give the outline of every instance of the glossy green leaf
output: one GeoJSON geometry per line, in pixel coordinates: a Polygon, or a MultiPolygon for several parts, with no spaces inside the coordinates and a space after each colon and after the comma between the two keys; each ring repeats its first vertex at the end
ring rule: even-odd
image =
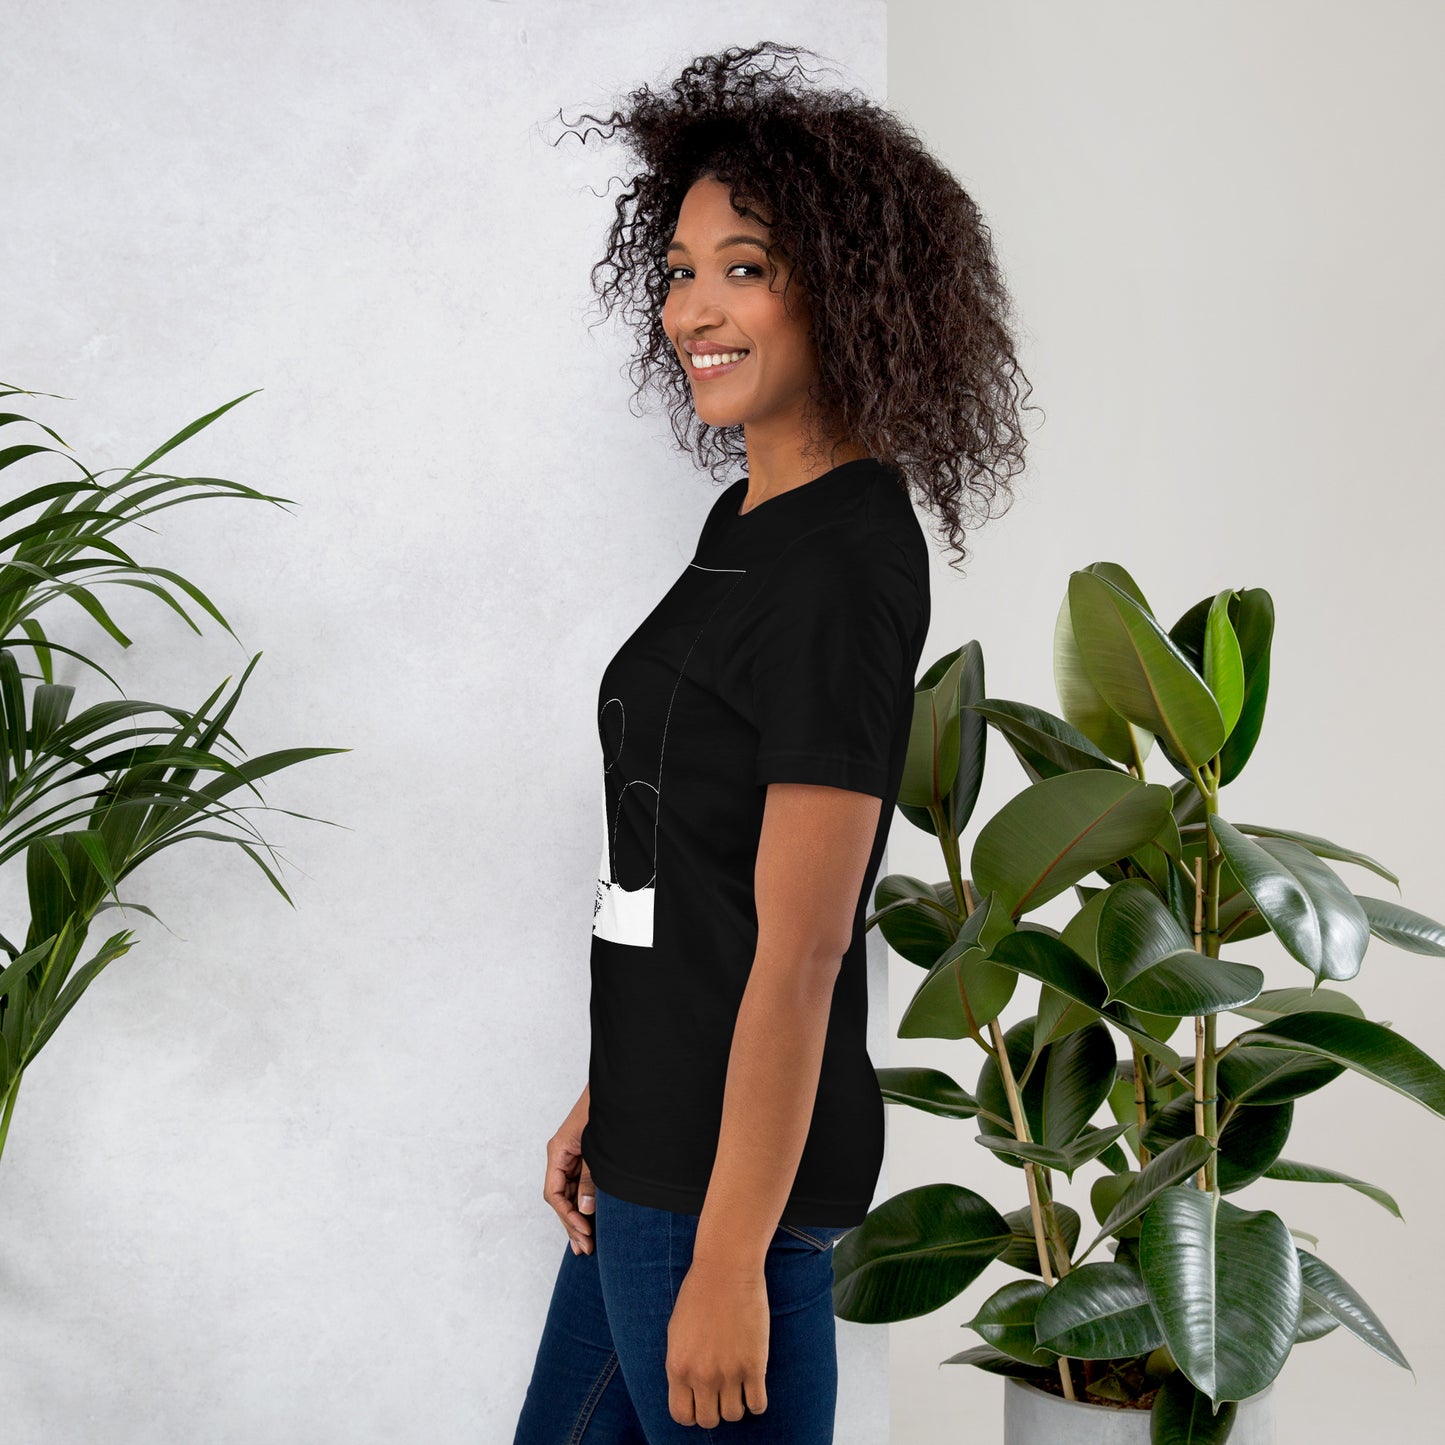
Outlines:
{"type": "Polygon", "coordinates": [[[1269,685],[1274,614],[1273,600],[1265,588],[1238,589],[1230,614],[1235,634],[1238,639],[1245,671],[1245,690],[1240,716],[1221,750],[1219,761],[1219,786],[1226,786],[1241,773],[1251,754],[1262,729],[1269,685]]]}
{"type": "Polygon", "coordinates": [[[1343,1184],[1376,1201],[1402,1221],[1403,1214],[1393,1197],[1384,1190],[1347,1174],[1325,1167],[1279,1158],[1265,1171],[1263,1177],[1285,1181],[1329,1183],[1343,1184]]]}
{"type": "Polygon", "coordinates": [[[1139,1264],[1138,1253],[1138,1237],[1126,1235],[1111,1241],[1111,1249],[1115,1262],[1124,1263],[1131,1263],[1137,1268],[1139,1264]]]}
{"type": "Polygon", "coordinates": [[[1328,1310],[1352,1333],[1385,1358],[1407,1369],[1411,1369],[1407,1359],[1383,1324],[1354,1288],[1329,1265],[1308,1250],[1297,1249],[1304,1289],[1314,1303],[1328,1310]]]}
{"type": "Polygon", "coordinates": [[[1170,955],[1138,975],[1120,992],[1112,996],[1134,1008],[1158,1016],[1173,1018],[1216,1014],[1250,1001],[1258,996],[1264,981],[1264,973],[1255,966],[1200,954],[1191,948],[1170,955]]]}
{"type": "Polygon", "coordinates": [[[1233,1011],[1243,1016],[1265,1022],[1296,1013],[1315,1011],[1340,1013],[1363,1018],[1363,1010],[1357,1001],[1349,995],[1326,987],[1292,987],[1264,991],[1249,1004],[1236,1007],[1233,1011]]]}
{"type": "Polygon", "coordinates": [[[1090,1023],[1098,1017],[1096,1012],[1082,1004],[1076,1003],[1065,995],[1047,985],[1041,985],[1038,1014],[1038,1036],[1042,1042],[1053,1042],[1090,1023]]]}
{"type": "Polygon", "coordinates": [[[1195,1175],[1214,1150],[1205,1137],[1191,1133],[1179,1139],[1153,1156],[1118,1194],[1102,1221],[1099,1232],[1079,1257],[1080,1261],[1104,1239],[1115,1234],[1141,1216],[1153,1200],[1166,1189],[1195,1175]]]}
{"type": "Polygon", "coordinates": [[[890,1322],[928,1314],[957,1296],[1009,1245],[1011,1233],[1005,1220],[986,1199],[969,1189],[950,1183],[933,1183],[905,1190],[874,1208],[862,1223],[844,1234],[833,1250],[835,1312],[838,1317],[864,1323],[890,1322]]]}
{"type": "Polygon", "coordinates": [[[1119,1124],[1085,1130],[1066,1146],[1050,1147],[1040,1143],[981,1133],[976,1137],[976,1142],[994,1152],[1059,1170],[1071,1180],[1077,1168],[1095,1158],[1129,1126],[1119,1124]]]}
{"type": "MultiPolygon", "coordinates": [[[[1233,725],[1219,755],[1220,787],[1227,785],[1241,773],[1259,737],[1267,702],[1274,614],[1272,598],[1264,588],[1237,589],[1229,605],[1229,619],[1238,642],[1244,673],[1244,693],[1239,718],[1233,725]]],[[[1213,597],[1200,600],[1180,618],[1168,634],[1198,673],[1204,675],[1205,628],[1214,602],[1213,597]]],[[[1170,755],[1170,762],[1180,768],[1180,761],[1170,755]]]]}
{"type": "Polygon", "coordinates": [[[991,962],[988,953],[998,938],[1013,930],[1012,922],[990,894],[983,897],[959,929],[956,940],[941,952],[905,1009],[897,1031],[899,1038],[933,1037],[964,1038],[988,1025],[1007,1006],[1017,985],[1017,973],[991,962]]]}
{"type": "Polygon", "coordinates": [[[1445,1070],[1419,1048],[1383,1024],[1343,1014],[1323,1012],[1304,1012],[1284,1017],[1237,1036],[1245,1043],[1257,1043],[1304,1050],[1336,1061],[1419,1102],[1438,1115],[1445,1117],[1445,1070]]]}
{"type": "Polygon", "coordinates": [[[1041,1374],[1040,1370],[1001,1352],[986,1344],[980,1344],[957,1353],[940,1362],[942,1364],[971,1364],[991,1373],[1007,1376],[1018,1376],[1022,1378],[1036,1378],[1041,1374]]]}
{"type": "MultiPolygon", "coordinates": [[[[1216,854],[1219,889],[1218,914],[1219,939],[1221,947],[1254,937],[1268,935],[1270,931],[1268,923],[1256,908],[1253,900],[1233,872],[1227,858],[1216,854]]],[[[1188,925],[1192,928],[1195,866],[1204,859],[1208,847],[1202,837],[1191,830],[1182,839],[1182,891],[1188,899],[1188,925]]]]}
{"type": "MultiPolygon", "coordinates": [[[[1126,1064],[1121,1064],[1119,1075],[1112,1086],[1108,1100],[1109,1109],[1117,1122],[1126,1123],[1132,1126],[1137,1125],[1139,1112],[1132,1075],[1133,1069],[1131,1060],[1126,1064]]],[[[1132,1127],[1123,1139],[1137,1160],[1138,1154],[1137,1130],[1132,1127]]],[[[1126,1160],[1122,1168],[1127,1171],[1132,1171],[1132,1166],[1126,1160]]]]}
{"type": "Polygon", "coordinates": [[[926,969],[931,969],[944,951],[951,947],[959,936],[958,927],[951,916],[950,901],[941,899],[933,886],[922,879],[903,874],[889,874],[877,883],[874,893],[874,906],[880,930],[889,946],[903,958],[926,969]]]}
{"type": "Polygon", "coordinates": [[[1283,1103],[1316,1092],[1344,1072],[1344,1065],[1295,1050],[1245,1044],[1231,1048],[1217,1063],[1217,1084],[1221,1093],[1230,1101],[1255,1105],[1283,1103]]]}
{"type": "Polygon", "coordinates": [[[930,695],[926,703],[916,702],[897,807],[909,821],[922,830],[938,837],[935,813],[941,811],[943,828],[955,839],[965,830],[975,807],[986,761],[987,724],[968,708],[984,694],[984,659],[979,643],[972,641],[932,663],[915,687],[915,700],[925,691],[930,695]]]}
{"type": "MultiPolygon", "coordinates": [[[[1128,1157],[1118,1143],[1112,1143],[1098,1156],[1100,1161],[1112,1174],[1127,1173],[1130,1169],[1128,1157]]],[[[1126,1133],[1122,1136],[1123,1140],[1131,1146],[1135,1137],[1134,1121],[1115,1121],[1127,1123],[1126,1133]]]]}
{"type": "Polygon", "coordinates": [[[1226,730],[1220,708],[1199,673],[1161,627],[1132,597],[1096,573],[1076,571],[1069,577],[1068,602],[1075,637],[1088,676],[1110,707],[1137,727],[1159,736],[1184,761],[1199,768],[1216,754],[1225,741],[1226,730]]]}
{"type": "Polygon", "coordinates": [[[1149,842],[1161,829],[1173,798],[1167,788],[1097,769],[1059,775],[1031,785],[1006,803],[979,831],[972,853],[970,873],[980,893],[994,892],[1013,918],[1037,908],[1107,862],[1112,862],[1149,842]]]}
{"type": "Polygon", "coordinates": [[[1356,894],[1356,899],[1364,912],[1371,932],[1388,943],[1411,952],[1440,957],[1445,955],[1445,925],[1392,901],[1356,894]]]}
{"type": "Polygon", "coordinates": [[[1230,604],[1237,594],[1226,588],[1217,593],[1208,611],[1204,646],[1202,675],[1221,712],[1227,737],[1238,719],[1243,705],[1244,685],[1244,670],[1240,645],[1229,616],[1230,604]]]}
{"type": "Polygon", "coordinates": [[[1053,1363],[1055,1356],[1051,1351],[1039,1348],[1035,1341],[1035,1317],[1041,1304],[1052,1290],[1040,1280],[1022,1279],[1007,1282],[985,1300],[968,1324],[989,1344],[1001,1352],[1028,1364],[1045,1367],[1053,1363]]]}
{"type": "Polygon", "coordinates": [[[1102,1022],[1095,1021],[1067,1035],[1049,1047],[1044,1073],[1043,1108],[1043,1130],[1039,1142],[1055,1148],[1066,1148],[1078,1137],[1106,1099],[1114,1081],[1117,1053],[1112,1035],[1102,1022]]]}
{"type": "MultiPolygon", "coordinates": [[[[1089,1202],[1097,1223],[1101,1223],[1107,1218],[1123,1196],[1139,1177],[1139,1171],[1127,1168],[1119,1172],[1099,1175],[1090,1183],[1089,1202]]],[[[1132,1237],[1138,1234],[1137,1221],[1120,1223],[1117,1233],[1119,1237],[1132,1237]]],[[[1084,1262],[1081,1255],[1073,1261],[1077,1264],[1084,1262]]],[[[1126,1137],[1132,1140],[1133,1134],[1129,1133],[1126,1137]]],[[[1104,1236],[1096,1237],[1095,1243],[1104,1236]]]]}
{"type": "Polygon", "coordinates": [[[1161,1059],[1177,1070],[1181,1065],[1178,1053],[1127,1019],[1118,1005],[1105,1006],[1106,986],[1098,974],[1065,943],[1042,934],[1021,930],[1001,938],[991,954],[993,961],[1028,975],[1101,1014],[1152,1056],[1161,1059]]]}
{"type": "Polygon", "coordinates": [[[904,769],[898,793],[898,802],[922,809],[941,804],[957,779],[959,763],[959,692],[965,673],[967,658],[961,648],[936,681],[930,684],[921,681],[915,688],[910,736],[904,769]]]}
{"type": "Polygon", "coordinates": [[[1072,622],[1069,598],[1066,592],[1056,616],[1053,643],[1053,671],[1055,688],[1064,720],[1106,756],[1128,765],[1137,757],[1146,757],[1153,745],[1153,735],[1134,727],[1109,704],[1094,683],[1084,663],[1072,622]]]}
{"type": "MultiPolygon", "coordinates": [[[[1005,1086],[995,1058],[987,1055],[980,1066],[975,1092],[981,1107],[996,1117],[1011,1120],[1012,1116],[1005,1086]]],[[[1024,1018],[1004,1031],[1005,1049],[1016,1084],[1023,1077],[1034,1048],[1034,1018],[1024,1018]]],[[[1043,1097],[1044,1071],[1035,1067],[1019,1087],[1020,1104],[1032,1139],[1037,1139],[1043,1133],[1043,1097]]],[[[981,1113],[977,1122],[979,1135],[1010,1141],[1015,1138],[1013,1128],[1000,1125],[981,1113]]],[[[1013,1167],[1022,1168],[1022,1161],[1006,1153],[998,1156],[1013,1167]]],[[[1047,1064],[1046,1046],[1040,1052],[1040,1059],[1047,1064]]]]}
{"type": "MultiPolygon", "coordinates": [[[[1083,954],[1095,962],[1112,995],[1117,997],[1135,977],[1177,952],[1191,947],[1191,939],[1148,881],[1127,879],[1112,884],[1078,916],[1088,912],[1094,914],[1092,953],[1083,954]]],[[[1074,925],[1072,921],[1064,936],[1070,939],[1074,925]]]]}
{"type": "Polygon", "coordinates": [[[919,1066],[874,1068],[884,1102],[905,1104],[923,1111],[948,1118],[972,1118],[978,1113],[978,1101],[971,1096],[946,1073],[937,1069],[919,1066]]]}
{"type": "MultiPolygon", "coordinates": [[[[1220,1132],[1218,1141],[1217,1180],[1221,1192],[1227,1194],[1235,1192],[1258,1179],[1280,1154],[1288,1140],[1293,1118],[1293,1103],[1287,1102],[1273,1105],[1245,1105],[1233,1111],[1220,1132]]],[[[1195,1133],[1195,1107],[1191,1095],[1183,1094],[1171,1100],[1153,1114],[1142,1136],[1143,1144],[1152,1151],[1162,1151],[1166,1146],[1195,1133]]]]}
{"type": "MultiPolygon", "coordinates": [[[[958,997],[965,1003],[976,1027],[981,1030],[994,1020],[1010,1002],[1017,986],[1017,973],[999,965],[981,951],[973,950],[959,958],[956,965],[958,997]]],[[[904,1036],[900,1027],[900,1037],[904,1036]]]]}
{"type": "Polygon", "coordinates": [[[1306,1343],[1325,1336],[1339,1327],[1340,1322],[1331,1311],[1313,1297],[1310,1291],[1306,1288],[1303,1296],[1301,1314],[1296,1333],[1296,1343],[1306,1343]]]}
{"type": "MultiPolygon", "coordinates": [[[[1279,827],[1234,821],[1232,825],[1238,832],[1257,838],[1277,838],[1295,842],[1317,857],[1352,863],[1372,871],[1398,886],[1398,876],[1374,858],[1357,850],[1337,844],[1321,836],[1279,827]]],[[[1206,825],[1202,819],[1186,826],[1183,831],[1190,836],[1201,834],[1206,825]]]]}
{"type": "MultiPolygon", "coordinates": [[[[1173,944],[1188,941],[1147,880],[1121,878],[1100,890],[1068,921],[1060,937],[1112,987],[1123,987],[1156,957],[1165,958],[1173,944]]],[[[1115,1002],[1103,1010],[1115,1022],[1125,1021],[1155,1039],[1166,1040],[1178,1027],[1180,1022],[1115,1002]]],[[[1040,1017],[1044,1006],[1040,999],[1040,1017]]]]}
{"type": "Polygon", "coordinates": [[[1088,768],[1120,771],[1118,765],[1083,733],[1067,721],[1037,707],[1007,700],[989,698],[968,705],[1002,734],[1032,781],[1088,768]]]}
{"type": "Polygon", "coordinates": [[[1221,1445],[1230,1438],[1239,1407],[1236,1401],[1224,1402],[1217,1411],[1209,1397],[1195,1387],[1183,1370],[1175,1369],[1158,1389],[1150,1414],[1150,1445],[1221,1445]]]}
{"type": "MultiPolygon", "coordinates": [[[[1041,1275],[1037,1244],[1034,1234],[1031,1211],[1028,1206],[1004,1214],[1011,1233],[1010,1244],[999,1257],[999,1262],[1037,1276],[1041,1275]]],[[[1081,1221],[1078,1212],[1065,1202],[1055,1199],[1053,1206],[1056,1219],[1066,1247],[1071,1257],[1079,1237],[1081,1221]]],[[[1053,1270],[1055,1264],[1051,1253],[1050,1263],[1053,1270]]]]}
{"type": "Polygon", "coordinates": [[[1179,1184],[1162,1191],[1143,1216],[1139,1247],[1140,1270],[1171,1354],[1194,1385],[1214,1402],[1241,1400],[1264,1389],[1276,1378],[1294,1341],[1303,1293],[1299,1258],[1285,1223],[1271,1211],[1247,1211],[1193,1185],[1179,1184]]]}
{"type": "Polygon", "coordinates": [[[1034,1328],[1038,1344],[1048,1351],[1081,1359],[1115,1359],[1148,1353],[1164,1343],[1164,1334],[1138,1269],[1132,1264],[1103,1261],[1079,1265],[1062,1277],[1037,1307],[1034,1328]]]}
{"type": "Polygon", "coordinates": [[[1209,823],[1230,866],[1254,904],[1289,953],[1321,979],[1347,980],[1358,973],[1369,938],[1369,924],[1359,903],[1335,873],[1307,849],[1285,838],[1268,838],[1256,843],[1215,813],[1209,823]]]}

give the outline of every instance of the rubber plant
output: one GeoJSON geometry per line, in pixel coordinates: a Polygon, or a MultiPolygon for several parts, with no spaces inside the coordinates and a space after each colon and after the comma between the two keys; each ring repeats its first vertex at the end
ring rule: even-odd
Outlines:
{"type": "MultiPolygon", "coordinates": [[[[235,636],[223,615],[199,588],[172,570],[138,562],[114,535],[180,502],[243,497],[284,506],[288,501],[223,478],[182,476],[151,471],[151,465],[246,397],[242,396],[191,423],[139,463],[111,481],[83,466],[56,431],[14,411],[0,411],[0,429],[32,423],[60,445],[24,441],[0,446],[0,479],[25,459],[46,454],[64,459],[69,476],[18,491],[0,503],[0,786],[0,867],[23,860],[30,918],[21,943],[11,942],[12,924],[0,936],[6,959],[0,971],[0,1152],[4,1146],[23,1074],[97,976],[136,942],[131,929],[111,933],[84,959],[93,921],[111,908],[156,916],[143,904],[120,897],[119,888],[148,858],[177,843],[200,839],[230,843],[257,865],[288,902],[292,901],[273,866],[277,856],[247,813],[268,807],[256,785],[263,777],[341,748],[299,746],[247,758],[226,727],[261,653],[255,654],[228,693],[229,677],[197,707],[129,699],[106,667],[54,636],[50,613],[63,601],[78,607],[124,648],[132,643],[101,598],[102,588],[125,587],[151,593],[200,633],[190,609],[202,611],[235,636]],[[55,653],[68,656],[121,694],[75,710],[76,685],[55,681],[55,653]]],[[[53,395],[0,384],[0,403],[18,395],[53,395]]]]}
{"type": "Polygon", "coordinates": [[[1373,858],[1305,831],[1226,819],[1220,794],[1248,763],[1264,723],[1274,611],[1264,588],[1226,589],[1193,605],[1167,631],[1123,567],[1099,562],[1071,574],[1053,635],[1055,683],[1063,715],[984,695],[984,661],[976,641],[938,659],[919,682],[899,811],[940,843],[946,880],[889,875],[878,882],[868,923],[923,974],[899,1026],[899,1037],[971,1040],[984,1054],[973,1094],[938,1068],[877,1068],[883,1098],[971,1127],[976,1143],[1022,1174],[1027,1204],[1003,1210],[969,1187],[944,1181],[905,1190],[882,1203],[835,1248],[835,1313],[856,1322],[890,1322],[929,1313],[955,1297],[994,1261],[1013,1272],[967,1322],[984,1341],[945,1360],[1026,1378],[1069,1399],[1148,1409],[1155,1445],[1226,1441],[1240,1401],[1268,1387],[1294,1348],[1342,1326],[1389,1360],[1410,1369],[1394,1339],[1355,1286],[1308,1246],[1319,1242],[1269,1209],[1249,1209],[1240,1193],[1259,1178],[1351,1187],[1401,1218],[1392,1196],[1337,1166],[1285,1158],[1294,1110],[1349,1069],[1445,1117],[1445,1070],[1339,986],[1358,976],[1370,937],[1416,953],[1445,955],[1445,927],[1389,899],[1355,894],[1329,863],[1354,863],[1399,886],[1396,875],[1373,858]],[[965,878],[960,843],[979,796],[990,726],[1006,740],[1030,782],[977,831],[965,878]],[[1300,987],[1265,989],[1261,969],[1223,956],[1231,944],[1267,933],[1305,971],[1300,987]],[[1053,1196],[1055,1171],[1069,1179],[1093,1168],[1087,1242],[1078,1212],[1053,1196]],[[1060,930],[1028,916],[1072,888],[1078,907],[1060,930]],[[1154,744],[1178,777],[1169,786],[1144,777],[1154,744]],[[999,1016],[1024,986],[1029,1015],[1005,1030],[999,1016]]]}

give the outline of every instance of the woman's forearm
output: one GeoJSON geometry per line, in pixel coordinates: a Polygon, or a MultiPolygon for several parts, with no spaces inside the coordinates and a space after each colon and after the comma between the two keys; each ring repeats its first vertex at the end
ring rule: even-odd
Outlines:
{"type": "Polygon", "coordinates": [[[695,1262],[760,1270],[794,1181],[812,1120],[835,982],[841,961],[837,956],[805,961],[755,959],[736,1019],[730,1051],[719,1142],[694,1245],[695,1262]]]}

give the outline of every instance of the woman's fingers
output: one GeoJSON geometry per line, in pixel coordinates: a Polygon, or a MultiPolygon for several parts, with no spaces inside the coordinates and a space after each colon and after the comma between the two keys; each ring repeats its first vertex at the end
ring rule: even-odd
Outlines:
{"type": "MultiPolygon", "coordinates": [[[[544,1186],[544,1198],[557,1214],[569,1236],[574,1253],[590,1252],[592,1227],[591,1216],[578,1209],[579,1175],[586,1168],[573,1144],[559,1134],[549,1141],[547,1148],[548,1164],[544,1186]]],[[[586,1190],[591,1195],[592,1187],[588,1173],[586,1190]]]]}
{"type": "Polygon", "coordinates": [[[579,1160],[580,1168],[576,1183],[576,1206],[570,1217],[579,1221],[577,1232],[580,1238],[574,1238],[574,1252],[589,1253],[594,1249],[593,1230],[593,1220],[595,1216],[595,1190],[590,1171],[585,1162],[579,1160]]]}

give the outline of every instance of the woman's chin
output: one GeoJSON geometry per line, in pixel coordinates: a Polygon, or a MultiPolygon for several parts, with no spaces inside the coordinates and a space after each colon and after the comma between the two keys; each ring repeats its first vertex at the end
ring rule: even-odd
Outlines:
{"type": "Polygon", "coordinates": [[[718,428],[723,428],[741,425],[746,421],[743,409],[735,406],[727,407],[709,403],[706,399],[700,400],[695,394],[694,399],[694,410],[698,418],[707,425],[718,428]]]}

